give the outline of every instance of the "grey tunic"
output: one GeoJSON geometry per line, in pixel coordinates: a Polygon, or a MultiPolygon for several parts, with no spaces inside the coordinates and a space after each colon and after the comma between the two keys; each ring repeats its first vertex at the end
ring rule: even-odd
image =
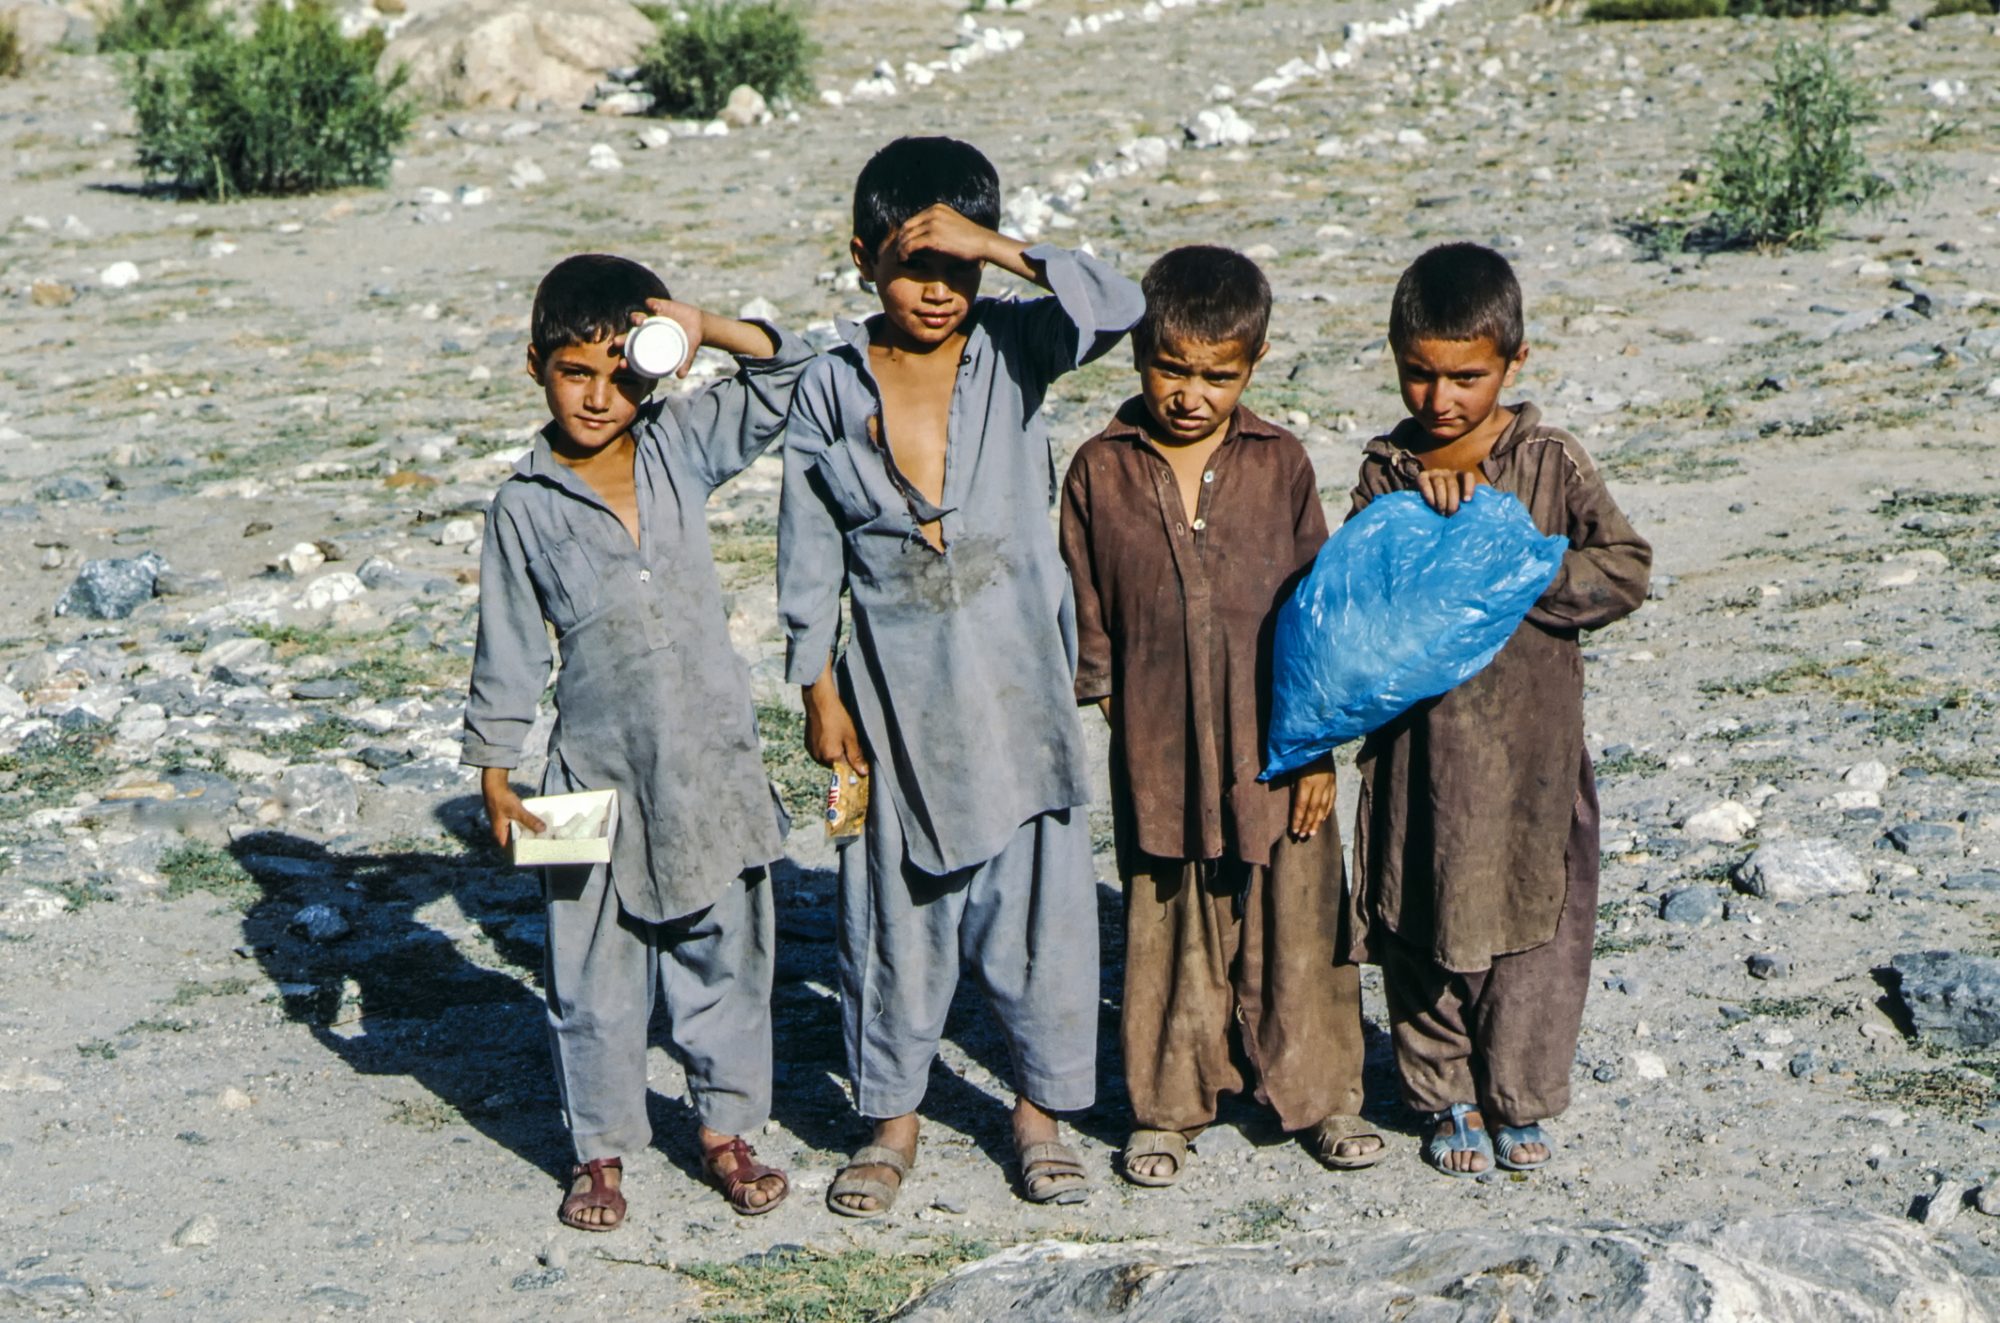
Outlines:
{"type": "Polygon", "coordinates": [[[562,660],[546,786],[620,789],[622,807],[610,874],[621,905],[635,918],[657,923],[707,907],[740,872],[778,857],[786,824],[762,766],[747,669],[732,649],[704,511],[709,493],[750,464],[779,434],[794,385],[812,353],[801,340],[773,329],[779,348],[770,358],[741,359],[737,375],[702,391],[646,405],[633,428],[640,544],[584,481],[554,458],[545,432],[499,490],[489,511],[482,558],[479,632],[466,711],[463,762],[480,767],[516,767],[553,659],[544,621],[554,629],[562,660]]]}
{"type": "Polygon", "coordinates": [[[1041,405],[1054,378],[1106,352],[1144,312],[1139,286],[1092,257],[1040,244],[1026,254],[1041,263],[1053,295],[1023,302],[979,299],[968,319],[968,338],[952,398],[941,509],[905,492],[866,427],[882,406],[868,363],[869,327],[843,322],[843,343],[815,360],[802,376],[787,429],[778,562],[779,607],[788,633],[787,677],[802,686],[816,681],[836,641],[842,588],[851,594],[854,639],[840,662],[841,682],[872,760],[893,770],[885,785],[913,866],[936,876],[996,857],[1030,817],[1088,801],[1089,771],[1073,691],[1077,644],[1072,591],[1048,515],[1055,493],[1055,470],[1041,405]],[[944,553],[923,540],[918,525],[941,514],[944,553]]]}

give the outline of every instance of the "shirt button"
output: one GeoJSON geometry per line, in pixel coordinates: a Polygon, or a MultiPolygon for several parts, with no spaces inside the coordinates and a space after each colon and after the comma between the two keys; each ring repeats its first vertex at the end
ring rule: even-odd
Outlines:
{"type": "Polygon", "coordinates": [[[1198,532],[1205,529],[1205,519],[1197,518],[1192,525],[1193,529],[1198,532]]]}
{"type": "Polygon", "coordinates": [[[1213,471],[1206,471],[1203,476],[1203,480],[1204,484],[1212,484],[1215,475],[1213,471]]]}
{"type": "Polygon", "coordinates": [[[640,582],[644,583],[650,581],[650,569],[642,569],[639,573],[638,577],[640,582]]]}
{"type": "Polygon", "coordinates": [[[1185,533],[1187,530],[1185,525],[1176,523],[1176,533],[1185,533]]]}

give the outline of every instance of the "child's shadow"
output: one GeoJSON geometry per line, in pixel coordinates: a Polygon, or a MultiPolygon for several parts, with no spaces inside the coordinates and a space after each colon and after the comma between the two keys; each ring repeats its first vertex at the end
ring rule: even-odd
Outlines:
{"type": "Polygon", "coordinates": [[[568,1158],[547,1050],[543,1005],[538,995],[543,904],[536,878],[504,868],[484,834],[478,797],[462,796],[438,805],[434,818],[465,847],[459,854],[391,849],[373,853],[333,854],[315,841],[273,830],[242,837],[229,848],[260,892],[244,918],[244,932],[263,970],[281,989],[285,1013],[359,1074],[409,1077],[436,1100],[395,1100],[384,1119],[430,1130],[462,1123],[555,1177],[567,1172],[568,1158]],[[310,905],[330,908],[348,932],[312,931],[310,905]]]}

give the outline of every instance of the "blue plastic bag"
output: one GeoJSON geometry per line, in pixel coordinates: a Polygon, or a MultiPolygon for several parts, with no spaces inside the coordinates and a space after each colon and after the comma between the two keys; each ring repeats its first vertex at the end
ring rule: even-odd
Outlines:
{"type": "Polygon", "coordinates": [[[1422,700],[1447,692],[1484,668],[1508,641],[1558,572],[1569,543],[1563,536],[1543,536],[1517,498],[1482,484],[1453,517],[1437,514],[1413,491],[1380,496],[1332,535],[1299,585],[1279,609],[1274,629],[1273,708],[1267,744],[1266,780],[1304,766],[1340,744],[1381,727],[1422,700]]]}

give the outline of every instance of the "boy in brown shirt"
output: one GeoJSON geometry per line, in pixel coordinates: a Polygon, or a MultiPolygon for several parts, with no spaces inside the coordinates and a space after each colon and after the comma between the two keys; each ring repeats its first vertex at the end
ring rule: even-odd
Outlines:
{"type": "Polygon", "coordinates": [[[1165,254],[1144,277],[1147,312],[1132,334],[1142,391],[1078,451],[1067,475],[1061,512],[1061,546],[1074,583],[1079,641],[1077,701],[1098,704],[1112,725],[1113,817],[1125,894],[1126,954],[1121,1040],[1135,1127],[1122,1153],[1124,1175],[1138,1185],[1170,1186],[1185,1172],[1189,1141],[1215,1118],[1218,1096],[1255,1082],[1257,1095],[1330,1166],[1358,1169],[1378,1162],[1384,1142],[1359,1118],[1363,1046],[1357,968],[1334,959],[1341,935],[1343,870],[1330,763],[1269,784],[1260,783],[1268,709],[1270,626],[1276,602],[1328,536],[1312,467],[1299,441],[1238,403],[1264,351],[1272,298],[1255,263],[1225,248],[1188,247],[1165,254]]]}
{"type": "Polygon", "coordinates": [[[1534,404],[1500,405],[1526,358],[1519,285],[1504,257],[1476,244],[1450,244],[1428,250],[1403,274],[1393,300],[1389,337],[1409,418],[1366,448],[1352,511],[1391,491],[1415,490],[1447,517],[1483,482],[1517,497],[1544,534],[1567,536],[1571,548],[1554,580],[1509,642],[1486,668],[1444,696],[1424,702],[1367,737],[1359,756],[1357,932],[1365,932],[1383,971],[1396,1057],[1407,1104],[1431,1119],[1425,1157],[1440,1170],[1457,1176],[1541,1167],[1552,1154],[1539,1122],[1564,1111],[1592,956],[1599,864],[1598,813],[1592,766],[1584,748],[1579,630],[1600,628],[1634,611],[1646,597],[1652,551],[1621,513],[1577,439],[1543,422],[1534,404]]]}

